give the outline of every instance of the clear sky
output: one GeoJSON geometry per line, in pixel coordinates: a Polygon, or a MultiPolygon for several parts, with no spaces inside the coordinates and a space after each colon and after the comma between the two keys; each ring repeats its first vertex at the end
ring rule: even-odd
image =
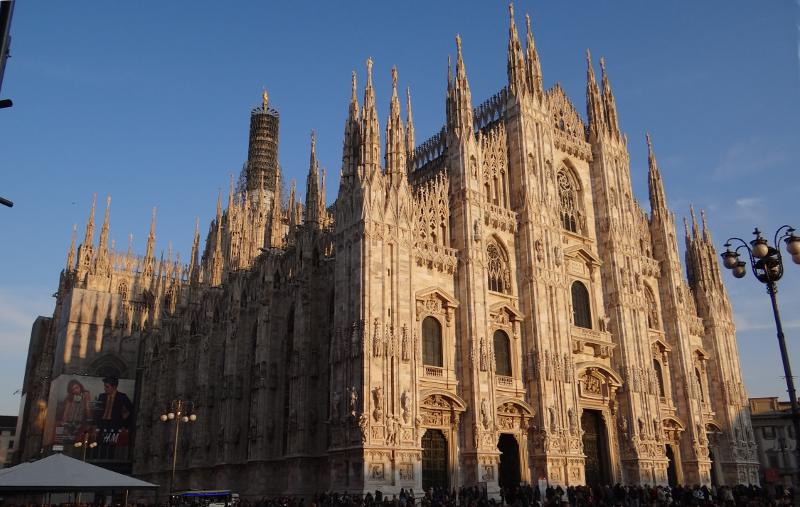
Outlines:
{"type": "MultiPolygon", "coordinates": [[[[366,58],[372,56],[381,128],[385,126],[390,94],[390,67],[398,65],[400,87],[411,86],[418,144],[441,128],[444,122],[447,55],[455,52],[454,35],[462,35],[464,56],[475,106],[506,85],[507,8],[504,2],[475,1],[397,2],[89,2],[17,1],[12,28],[12,52],[1,97],[14,99],[14,108],[0,110],[0,195],[14,200],[14,209],[0,208],[0,414],[16,414],[31,324],[37,315],[50,315],[74,222],[82,236],[93,192],[97,194],[100,217],[106,193],[111,195],[111,237],[124,249],[132,232],[136,252],[143,254],[152,205],[158,207],[157,248],[166,249],[168,240],[187,259],[196,215],[205,227],[213,216],[217,190],[226,192],[230,173],[238,174],[245,160],[250,109],[260,101],[262,86],[270,90],[270,104],[281,112],[279,156],[285,175],[304,184],[308,167],[309,131],[316,128],[319,162],[328,169],[327,202],[335,199],[352,69],[356,70],[363,88],[366,58]]],[[[559,81],[585,117],[585,48],[590,47],[595,58],[605,56],[622,126],[629,138],[635,195],[647,206],[645,132],[651,133],[671,206],[681,219],[691,203],[706,210],[717,246],[732,234],[747,238],[755,225],[770,231],[787,222],[799,226],[800,166],[800,70],[798,64],[798,3],[786,1],[629,2],[517,2],[517,25],[524,31],[524,13],[530,12],[547,88],[559,81]]],[[[740,282],[724,274],[735,310],[745,382],[751,395],[786,396],[768,297],[751,275],[740,282]]],[[[797,373],[800,369],[800,266],[789,264],[780,292],[788,343],[797,373]]]]}

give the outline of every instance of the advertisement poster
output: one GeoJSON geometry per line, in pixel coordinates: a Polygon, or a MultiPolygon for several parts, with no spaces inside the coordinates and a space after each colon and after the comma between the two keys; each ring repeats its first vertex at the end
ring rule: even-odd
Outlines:
{"type": "Polygon", "coordinates": [[[131,379],[106,378],[77,375],[60,375],[51,384],[45,432],[47,445],[63,445],[66,450],[77,442],[97,445],[91,447],[88,456],[94,459],[127,460],[130,435],[135,420],[133,403],[135,382],[131,379]]]}

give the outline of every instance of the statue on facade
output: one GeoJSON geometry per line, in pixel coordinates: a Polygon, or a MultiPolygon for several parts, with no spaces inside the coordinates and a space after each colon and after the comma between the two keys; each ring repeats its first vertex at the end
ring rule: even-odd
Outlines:
{"type": "Polygon", "coordinates": [[[383,415],[383,412],[382,408],[383,404],[383,391],[382,387],[377,387],[373,389],[373,397],[374,407],[373,416],[376,422],[380,422],[383,415]]]}

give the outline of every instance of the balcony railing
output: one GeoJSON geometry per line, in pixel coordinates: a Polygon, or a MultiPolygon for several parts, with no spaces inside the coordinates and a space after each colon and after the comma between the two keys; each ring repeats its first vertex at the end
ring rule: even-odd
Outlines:
{"type": "Polygon", "coordinates": [[[425,370],[424,372],[425,376],[429,377],[433,377],[440,378],[444,377],[444,369],[439,367],[431,366],[424,366],[425,370]]]}

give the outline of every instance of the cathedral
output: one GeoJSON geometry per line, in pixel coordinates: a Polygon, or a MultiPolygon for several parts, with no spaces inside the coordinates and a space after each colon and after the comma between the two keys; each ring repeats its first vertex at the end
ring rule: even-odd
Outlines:
{"type": "Polygon", "coordinates": [[[381,130],[369,60],[361,99],[355,73],[344,130],[341,175],[335,202],[327,206],[312,134],[304,200],[293,185],[285,196],[278,157],[279,115],[266,96],[251,113],[247,162],[238,181],[219,199],[202,248],[198,225],[189,259],[156,253],[155,210],[144,256],[109,245],[109,198],[96,244],[94,202],[81,245],[73,240],[60,278],[53,317],[39,317],[33,327],[23,394],[22,460],[50,451],[50,444],[103,438],[86,458],[173,489],[228,488],[249,499],[281,494],[306,495],[325,490],[393,494],[408,488],[479,486],[495,497],[502,486],[546,480],[551,484],[757,484],[758,463],[730,305],[705,216],[684,221],[685,261],[681,262],[674,213],[668,209],[661,172],[648,136],[649,211],[633,198],[627,136],[621,131],[615,96],[602,58],[598,77],[588,50],[585,121],[559,85],[546,89],[529,19],[525,36],[519,34],[511,6],[506,84],[481,105],[473,103],[461,40],[457,36],[455,65],[448,65],[446,120],[439,133],[419,144],[415,139],[409,91],[403,115],[394,68],[389,113],[381,130]],[[114,404],[124,391],[132,401],[132,410],[114,404]],[[81,389],[102,376],[102,387],[81,389]],[[90,401],[98,388],[106,397],[90,401]]]}

